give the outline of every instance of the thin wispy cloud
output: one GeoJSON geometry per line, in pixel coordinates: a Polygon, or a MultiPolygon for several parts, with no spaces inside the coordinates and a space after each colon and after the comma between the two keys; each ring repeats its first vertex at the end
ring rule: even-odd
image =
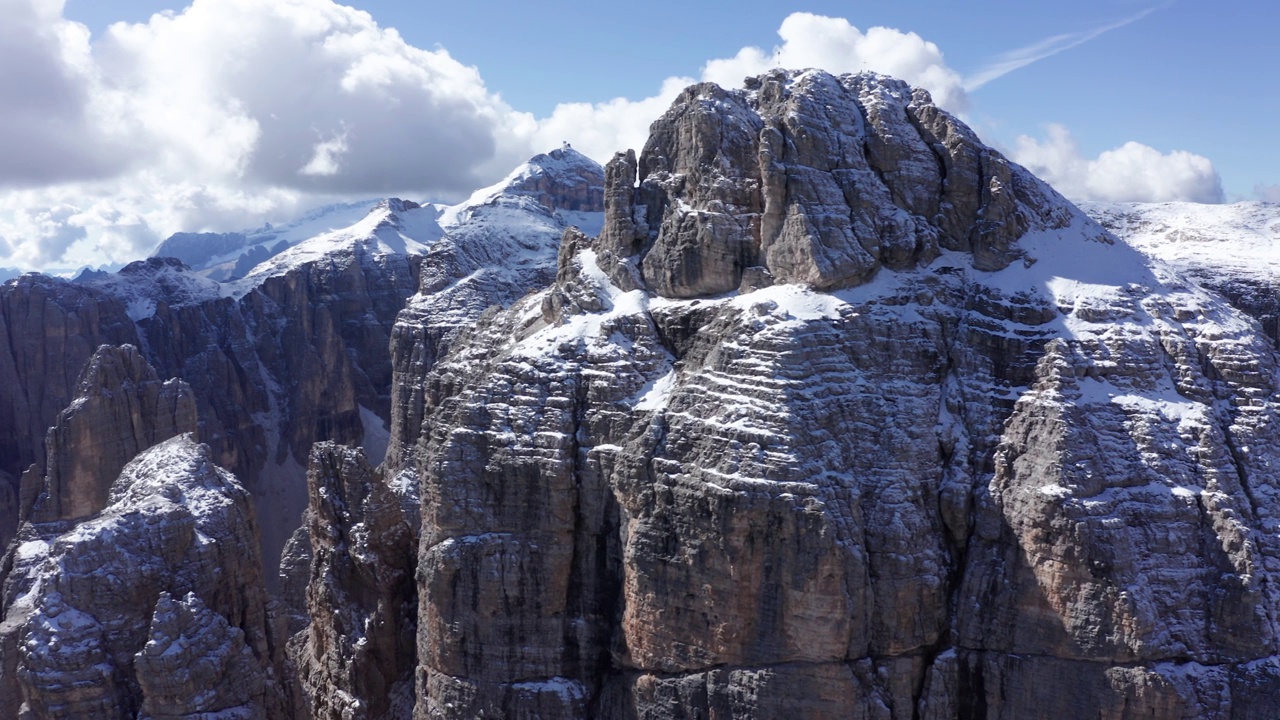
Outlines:
{"type": "Polygon", "coordinates": [[[965,91],[973,91],[1002,76],[1036,62],[1089,42],[1106,33],[1126,26],[1144,19],[1163,6],[1153,6],[1127,18],[1084,31],[1055,35],[1030,45],[1001,54],[988,64],[965,79],[963,85],[965,91]]]}

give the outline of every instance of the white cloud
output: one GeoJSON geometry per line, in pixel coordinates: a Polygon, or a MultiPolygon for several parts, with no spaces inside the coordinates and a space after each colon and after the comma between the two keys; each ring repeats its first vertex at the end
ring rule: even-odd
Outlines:
{"type": "MultiPolygon", "coordinates": [[[[63,17],[63,0],[4,0],[0,44],[0,264],[42,269],[134,260],[175,230],[230,230],[288,218],[325,201],[391,194],[434,199],[457,198],[500,177],[528,156],[566,142],[602,162],[619,150],[643,147],[650,125],[694,78],[668,77],[649,98],[561,104],[545,119],[515,110],[487,89],[478,70],[456,61],[444,49],[425,50],[408,45],[394,29],[382,28],[366,13],[325,0],[194,0],[183,12],[158,14],[143,24],[118,23],[91,40],[88,29],[63,17]]],[[[939,47],[914,34],[877,26],[863,31],[842,19],[794,12],[779,27],[780,44],[768,50],[752,47],[704,64],[699,79],[732,86],[775,67],[817,67],[837,73],[872,69],[928,89],[942,106],[962,111],[968,103],[961,77],[947,66],[939,47]]],[[[1142,168],[1162,163],[1145,187],[1195,174],[1203,158],[1180,153],[1164,156],[1132,143],[1093,162],[1124,178],[1107,192],[1125,190],[1142,168]]],[[[1019,142],[1033,162],[1042,157],[1052,180],[1094,191],[1106,182],[1052,140],[1019,142]]]]}
{"type": "Polygon", "coordinates": [[[181,229],[226,229],[250,226],[335,197],[405,194],[416,198],[461,196],[504,172],[531,153],[532,121],[487,90],[477,70],[457,62],[444,50],[427,51],[407,45],[395,30],[379,27],[368,14],[324,0],[195,0],[184,12],[155,15],[147,23],[113,25],[91,43],[87,28],[62,17],[62,0],[4,0],[6,19],[0,28],[0,183],[0,232],[10,249],[0,260],[35,268],[130,260],[146,254],[163,236],[181,229]],[[76,236],[53,233],[32,219],[53,206],[77,210],[52,216],[76,236]]]}
{"type": "Polygon", "coordinates": [[[312,158],[298,171],[304,175],[332,176],[338,174],[341,164],[341,158],[350,150],[345,131],[341,135],[318,143],[314,146],[312,158]]]}
{"type": "Polygon", "coordinates": [[[916,34],[885,27],[872,27],[864,33],[844,19],[799,12],[789,15],[777,31],[783,42],[768,52],[756,47],[745,48],[731,58],[713,60],[704,65],[702,78],[728,87],[739,87],[745,77],[757,75],[774,68],[819,68],[835,73],[855,72],[868,70],[894,76],[916,86],[929,90],[938,104],[954,111],[964,110],[967,100],[960,75],[948,67],[939,48],[916,34]]]}
{"type": "Polygon", "coordinates": [[[406,44],[396,31],[379,27],[368,14],[324,0],[197,0],[183,14],[154,17],[146,24],[112,26],[94,48],[111,83],[106,87],[145,141],[163,149],[162,163],[199,171],[195,176],[329,193],[428,192],[464,192],[480,182],[475,166],[497,153],[496,135],[512,110],[486,89],[477,70],[457,62],[445,50],[425,51],[406,44]]]}
{"type": "Polygon", "coordinates": [[[1259,184],[1254,187],[1254,193],[1257,198],[1265,202],[1280,203],[1280,184],[1267,186],[1259,184]]]}
{"type": "Polygon", "coordinates": [[[62,0],[20,0],[3,4],[4,21],[0,23],[0,158],[0,189],[11,187],[105,176],[113,172],[127,156],[97,121],[92,95],[98,72],[90,56],[89,33],[83,26],[62,19],[62,0]]]}
{"type": "Polygon", "coordinates": [[[1220,177],[1209,159],[1186,151],[1162,152],[1132,140],[1117,148],[1103,152],[1095,159],[1084,158],[1071,134],[1064,126],[1054,124],[1048,127],[1047,139],[1040,140],[1027,136],[1018,136],[1011,157],[1071,199],[1122,202],[1153,202],[1184,201],[1214,203],[1222,202],[1224,198],[1220,177]]]}
{"type": "Polygon", "coordinates": [[[537,122],[533,135],[536,147],[553,147],[564,141],[570,142],[575,149],[601,162],[606,162],[615,152],[628,149],[640,150],[648,136],[649,126],[664,113],[683,89],[698,80],[684,76],[665,79],[657,95],[637,101],[620,98],[601,103],[567,103],[558,105],[550,117],[537,122]]]}
{"type": "Polygon", "coordinates": [[[0,237],[9,248],[11,253],[10,260],[26,266],[39,267],[59,258],[75,243],[85,238],[87,234],[78,207],[65,204],[57,204],[49,207],[24,207],[16,212],[4,233],[0,233],[0,237]]]}

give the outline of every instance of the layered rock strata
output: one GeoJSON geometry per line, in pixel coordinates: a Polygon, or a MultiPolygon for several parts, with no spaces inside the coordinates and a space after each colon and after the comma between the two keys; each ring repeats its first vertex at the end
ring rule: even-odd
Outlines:
{"type": "Polygon", "coordinates": [[[1277,396],[1275,356],[1255,322],[1124,245],[1024,170],[1009,163],[921,92],[879,76],[778,72],[750,81],[745,92],[695,85],[655,124],[641,157],[621,155],[606,169],[606,221],[599,239],[568,233],[554,286],[484,319],[425,378],[415,465],[422,491],[416,717],[761,717],[799,711],[806,717],[1269,716],[1280,701],[1276,627],[1277,396]]]}
{"type": "MultiPolygon", "coordinates": [[[[308,476],[310,500],[305,520],[311,547],[310,578],[306,590],[306,605],[311,617],[295,656],[313,719],[329,718],[349,720],[406,717],[413,706],[413,682],[416,611],[413,587],[416,564],[416,529],[404,510],[404,499],[370,466],[362,451],[322,442],[313,447],[308,476]]],[[[416,506],[416,495],[408,503],[416,506]]]]}
{"type": "Polygon", "coordinates": [[[101,511],[107,504],[110,489],[123,467],[141,451],[171,437],[197,431],[196,403],[190,385],[174,378],[163,382],[134,346],[103,346],[90,358],[81,375],[75,401],[59,414],[46,439],[47,467],[39,488],[34,487],[34,473],[27,476],[30,488],[24,488],[24,495],[34,499],[27,518],[34,523],[84,519],[101,511]]]}
{"type": "Polygon", "coordinates": [[[4,620],[0,627],[0,663],[4,668],[0,715],[33,719],[87,717],[292,717],[282,639],[273,634],[258,548],[258,533],[249,495],[232,475],[214,465],[210,450],[187,433],[146,450],[126,466],[112,486],[106,508],[80,523],[26,524],[8,560],[12,563],[3,587],[4,620]]]}
{"type": "Polygon", "coordinates": [[[33,479],[45,475],[44,435],[73,396],[79,372],[99,344],[133,344],[162,377],[181,377],[192,387],[199,412],[201,440],[209,444],[218,463],[236,473],[253,495],[264,520],[264,553],[272,567],[306,506],[305,468],[312,442],[328,440],[363,445],[381,462],[390,428],[416,403],[392,399],[393,365],[429,366],[456,328],[470,323],[492,304],[506,305],[529,290],[546,284],[554,272],[558,237],[570,223],[599,229],[602,177],[600,166],[567,147],[533,158],[505,180],[460,205],[444,209],[393,199],[381,202],[353,227],[323,233],[272,258],[241,281],[220,285],[167,257],[129,265],[116,275],[96,274],[74,283],[33,275],[0,286],[0,443],[0,542],[6,545],[17,524],[20,476],[34,465],[33,479]],[[416,331],[400,325],[396,354],[387,354],[395,318],[422,283],[428,287],[415,301],[416,331]]]}
{"type": "Polygon", "coordinates": [[[19,279],[0,288],[0,299],[9,306],[25,307],[41,301],[44,312],[10,313],[3,357],[22,361],[15,381],[0,392],[0,438],[16,438],[23,450],[3,457],[35,466],[33,478],[45,475],[56,458],[45,459],[45,435],[76,390],[76,379],[94,351],[82,352],[81,344],[132,344],[161,377],[181,377],[189,383],[199,414],[199,436],[210,445],[216,462],[240,475],[271,522],[265,545],[272,564],[305,506],[304,464],[311,442],[322,439],[361,443],[367,419],[386,414],[391,381],[386,338],[396,312],[415,287],[416,262],[400,257],[398,266],[381,269],[376,263],[314,263],[278,278],[270,278],[238,300],[223,296],[218,286],[171,260],[153,259],[126,267],[119,275],[82,284],[37,277],[19,279]],[[6,412],[42,429],[39,433],[3,420],[6,412]],[[62,327],[75,340],[60,341],[62,327]],[[87,318],[86,305],[96,314],[87,318]]]}

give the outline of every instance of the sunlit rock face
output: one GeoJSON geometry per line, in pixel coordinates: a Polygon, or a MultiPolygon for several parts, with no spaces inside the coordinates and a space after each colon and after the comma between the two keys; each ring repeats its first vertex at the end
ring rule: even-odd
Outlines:
{"type": "MultiPolygon", "coordinates": [[[[0,717],[410,718],[756,718],[1273,717],[1280,702],[1277,632],[1277,365],[1272,341],[1255,320],[1158,261],[1131,229],[1170,217],[1091,209],[1103,227],[981,141],[921,91],[881,76],[773,71],[732,92],[709,84],[690,87],[655,124],[641,153],[622,152],[604,169],[566,147],[535,159],[451,209],[388,199],[350,228],[324,233],[270,256],[235,283],[219,285],[176,261],[157,258],[80,284],[28,276],[0,287],[0,380],[0,462],[0,534],[17,534],[0,564],[0,717]],[[280,548],[288,537],[276,603],[265,588],[261,547],[280,548]]],[[[1248,277],[1252,294],[1228,297],[1267,323],[1266,278],[1248,277]]]]}
{"type": "Polygon", "coordinates": [[[476,324],[421,378],[423,406],[409,465],[421,486],[416,717],[766,717],[794,711],[806,717],[1222,716],[1266,717],[1280,690],[1275,628],[1277,418],[1275,356],[1255,321],[1122,243],[1023,169],[1006,161],[920,91],[875,75],[836,76],[810,71],[762,75],[740,92],[695,85],[655,124],[641,156],[622,154],[605,169],[605,223],[599,236],[566,232],[553,285],[476,324]]]}

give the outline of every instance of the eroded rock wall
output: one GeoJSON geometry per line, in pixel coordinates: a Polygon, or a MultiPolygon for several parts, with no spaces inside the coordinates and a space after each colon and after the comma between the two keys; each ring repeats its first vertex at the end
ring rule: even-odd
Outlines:
{"type": "Polygon", "coordinates": [[[2,710],[7,716],[32,718],[170,716],[186,711],[241,717],[236,708],[246,708],[244,717],[292,717],[282,639],[273,634],[258,545],[258,530],[249,495],[233,476],[213,464],[210,450],[187,435],[177,436],[143,452],[125,467],[111,489],[108,505],[96,516],[78,523],[26,524],[19,536],[3,590],[6,615],[0,630],[0,662],[5,667],[2,710]],[[161,647],[182,654],[176,662],[161,647]]]}
{"type": "Polygon", "coordinates": [[[764,75],[741,92],[695,85],[656,124],[641,158],[621,154],[606,170],[606,224],[598,240],[567,232],[555,284],[465,332],[422,382],[423,421],[415,450],[423,513],[419,553],[417,717],[759,717],[799,711],[805,717],[1265,717],[1277,707],[1276,479],[1277,361],[1258,326],[1223,301],[1142,258],[911,88],[882,78],[805,72],[764,75]]]}

